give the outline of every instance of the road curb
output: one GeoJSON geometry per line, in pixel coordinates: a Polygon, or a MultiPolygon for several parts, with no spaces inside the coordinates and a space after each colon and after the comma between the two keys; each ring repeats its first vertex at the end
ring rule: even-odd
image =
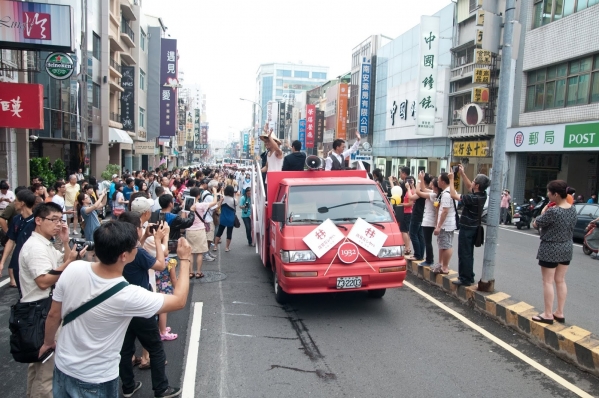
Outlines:
{"type": "Polygon", "coordinates": [[[417,261],[406,259],[408,263],[408,271],[420,278],[454,296],[503,324],[519,332],[534,343],[551,351],[559,357],[592,374],[599,376],[599,339],[589,331],[568,323],[562,324],[555,322],[551,325],[535,322],[531,318],[541,312],[536,309],[531,305],[519,300],[504,292],[481,292],[477,290],[477,284],[467,287],[453,285],[452,281],[457,279],[457,272],[452,270],[446,275],[432,273],[429,266],[418,266],[423,261],[417,261]]]}

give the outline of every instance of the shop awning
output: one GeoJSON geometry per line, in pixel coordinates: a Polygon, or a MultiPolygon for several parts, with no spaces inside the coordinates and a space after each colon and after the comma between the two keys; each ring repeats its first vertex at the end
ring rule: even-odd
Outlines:
{"type": "Polygon", "coordinates": [[[109,128],[109,141],[110,143],[114,143],[133,144],[133,140],[132,139],[128,134],[128,133],[122,130],[114,128],[109,128]]]}

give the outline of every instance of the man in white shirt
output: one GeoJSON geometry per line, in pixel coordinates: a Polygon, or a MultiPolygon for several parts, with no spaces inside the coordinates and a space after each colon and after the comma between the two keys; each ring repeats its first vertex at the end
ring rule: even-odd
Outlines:
{"type": "Polygon", "coordinates": [[[80,186],[77,182],[77,178],[74,174],[69,177],[69,183],[65,187],[64,199],[65,203],[65,207],[68,213],[67,214],[67,220],[72,218],[73,222],[73,234],[77,236],[78,216],[74,210],[75,206],[76,198],[81,189],[80,186]]]}
{"type": "MultiPolygon", "coordinates": [[[[124,281],[123,268],[135,259],[139,237],[137,228],[130,223],[118,222],[108,222],[99,227],[94,234],[98,262],[75,261],[62,274],[54,291],[52,306],[46,322],[44,344],[40,350],[40,356],[50,349],[56,349],[53,391],[55,397],[80,396],[81,384],[87,389],[96,391],[98,396],[118,397],[120,352],[129,323],[134,316],[149,318],[158,313],[172,312],[185,307],[189,290],[189,278],[180,278],[171,296],[152,292],[139,286],[129,285],[63,326],[57,342],[55,336],[62,319],[82,305],[124,281]]],[[[186,239],[180,237],[177,252],[181,267],[180,272],[184,275],[189,274],[191,249],[186,239]]],[[[171,397],[181,394],[170,387],[163,392],[155,392],[154,397],[171,397]]],[[[123,396],[130,397],[141,388],[141,382],[136,382],[130,390],[123,390],[123,396]]]]}
{"type": "Polygon", "coordinates": [[[345,150],[345,141],[341,139],[336,139],[333,143],[333,149],[325,160],[326,163],[325,170],[329,171],[332,170],[345,170],[345,158],[354,153],[358,150],[360,143],[361,138],[359,132],[356,132],[356,141],[349,150],[345,150]]]}
{"type": "Polygon", "coordinates": [[[170,181],[168,177],[162,177],[161,180],[161,185],[164,189],[164,193],[171,194],[172,194],[170,189],[169,186],[170,181]]]}
{"type": "MultiPolygon", "coordinates": [[[[55,284],[59,278],[61,273],[71,262],[77,260],[78,252],[70,249],[68,244],[69,236],[67,225],[62,223],[62,208],[55,203],[43,203],[38,205],[33,215],[36,226],[32,236],[24,244],[19,256],[20,286],[22,297],[20,302],[27,303],[47,299],[51,291],[51,286],[55,284]],[[64,244],[64,254],[53,247],[50,239],[59,234],[64,244]]],[[[29,363],[27,379],[27,398],[52,398],[52,382],[54,367],[54,357],[45,362],[29,363]]],[[[84,256],[85,248],[79,254],[84,256]]]]}
{"type": "Polygon", "coordinates": [[[452,245],[454,233],[456,229],[456,205],[450,194],[450,181],[447,173],[441,173],[438,179],[438,187],[443,190],[440,195],[440,204],[438,214],[438,219],[434,233],[437,237],[437,241],[439,249],[439,258],[440,264],[433,268],[437,273],[446,274],[449,272],[449,263],[453,252],[452,245]]]}
{"type": "MultiPolygon", "coordinates": [[[[207,253],[204,253],[203,259],[210,262],[217,258],[211,252],[210,247],[213,245],[215,228],[214,223],[213,214],[218,208],[221,204],[217,204],[209,209],[206,213],[204,217],[205,222],[210,224],[210,231],[206,232],[207,242],[209,250],[207,253]]],[[[206,203],[212,203],[214,199],[212,192],[214,188],[218,188],[218,183],[216,180],[208,181],[208,179],[204,179],[199,187],[203,190],[200,196],[200,201],[206,203]]],[[[216,251],[216,247],[214,247],[212,251],[216,251]]]]}
{"type": "Polygon", "coordinates": [[[83,172],[81,168],[79,168],[77,173],[75,174],[77,182],[83,181],[85,178],[83,172]]]}
{"type": "Polygon", "coordinates": [[[0,215],[5,210],[8,205],[9,204],[14,201],[16,197],[13,191],[11,191],[8,183],[4,180],[0,181],[0,215]]]}

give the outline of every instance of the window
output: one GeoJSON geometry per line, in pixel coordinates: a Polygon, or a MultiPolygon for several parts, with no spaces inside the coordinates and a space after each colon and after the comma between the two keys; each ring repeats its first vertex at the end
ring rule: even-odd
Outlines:
{"type": "Polygon", "coordinates": [[[527,75],[527,86],[525,108],[527,112],[571,106],[582,105],[599,101],[599,54],[592,57],[587,57],[530,72],[527,75]]]}
{"type": "Polygon", "coordinates": [[[281,89],[276,89],[276,96],[278,97],[282,97],[283,95],[283,90],[281,89]]]}
{"type": "Polygon", "coordinates": [[[283,85],[283,79],[277,79],[276,82],[276,86],[278,87],[282,87],[283,85]]]}
{"type": "Polygon", "coordinates": [[[100,108],[101,100],[101,88],[99,84],[93,83],[92,99],[92,103],[93,107],[98,108],[100,108]]]}
{"type": "Polygon", "coordinates": [[[535,0],[533,12],[533,29],[545,25],[549,23],[583,10],[594,5],[599,4],[599,0],[535,0]]]}
{"type": "Polygon", "coordinates": [[[469,12],[472,12],[478,8],[478,1],[476,0],[469,0],[469,12]]]}
{"type": "Polygon", "coordinates": [[[139,110],[139,119],[138,121],[139,127],[145,127],[145,109],[140,107],[139,110]]]}
{"type": "Polygon", "coordinates": [[[146,34],[142,28],[140,28],[140,46],[142,51],[145,51],[146,43],[146,38],[147,38],[146,34]]]}
{"type": "Polygon", "coordinates": [[[145,90],[145,79],[146,75],[144,71],[141,68],[140,71],[140,77],[139,86],[141,90],[145,90]]]}
{"type": "Polygon", "coordinates": [[[291,77],[291,70],[277,70],[276,76],[286,77],[291,77]]]}
{"type": "Polygon", "coordinates": [[[325,80],[326,78],[326,73],[324,72],[312,72],[312,78],[315,79],[321,79],[325,80]]]}
{"type": "Polygon", "coordinates": [[[101,58],[101,41],[100,36],[98,36],[94,31],[92,41],[92,56],[98,60],[102,59],[101,58]]]}
{"type": "Polygon", "coordinates": [[[294,71],[294,77],[299,78],[309,78],[309,76],[310,76],[308,71],[294,71]]]}

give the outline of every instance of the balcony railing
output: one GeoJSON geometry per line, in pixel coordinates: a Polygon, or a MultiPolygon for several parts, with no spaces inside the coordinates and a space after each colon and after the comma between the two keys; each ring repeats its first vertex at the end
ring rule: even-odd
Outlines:
{"type": "Polygon", "coordinates": [[[121,115],[119,113],[111,112],[110,113],[110,120],[116,122],[121,123],[121,115]]]}
{"type": "Polygon", "coordinates": [[[124,33],[134,42],[135,42],[134,37],[134,33],[131,27],[129,26],[128,21],[127,21],[123,19],[121,25],[121,29],[122,33],[124,33]]]}
{"type": "Polygon", "coordinates": [[[121,73],[121,65],[114,60],[115,59],[110,59],[110,66],[116,70],[120,73],[121,73]]]}

